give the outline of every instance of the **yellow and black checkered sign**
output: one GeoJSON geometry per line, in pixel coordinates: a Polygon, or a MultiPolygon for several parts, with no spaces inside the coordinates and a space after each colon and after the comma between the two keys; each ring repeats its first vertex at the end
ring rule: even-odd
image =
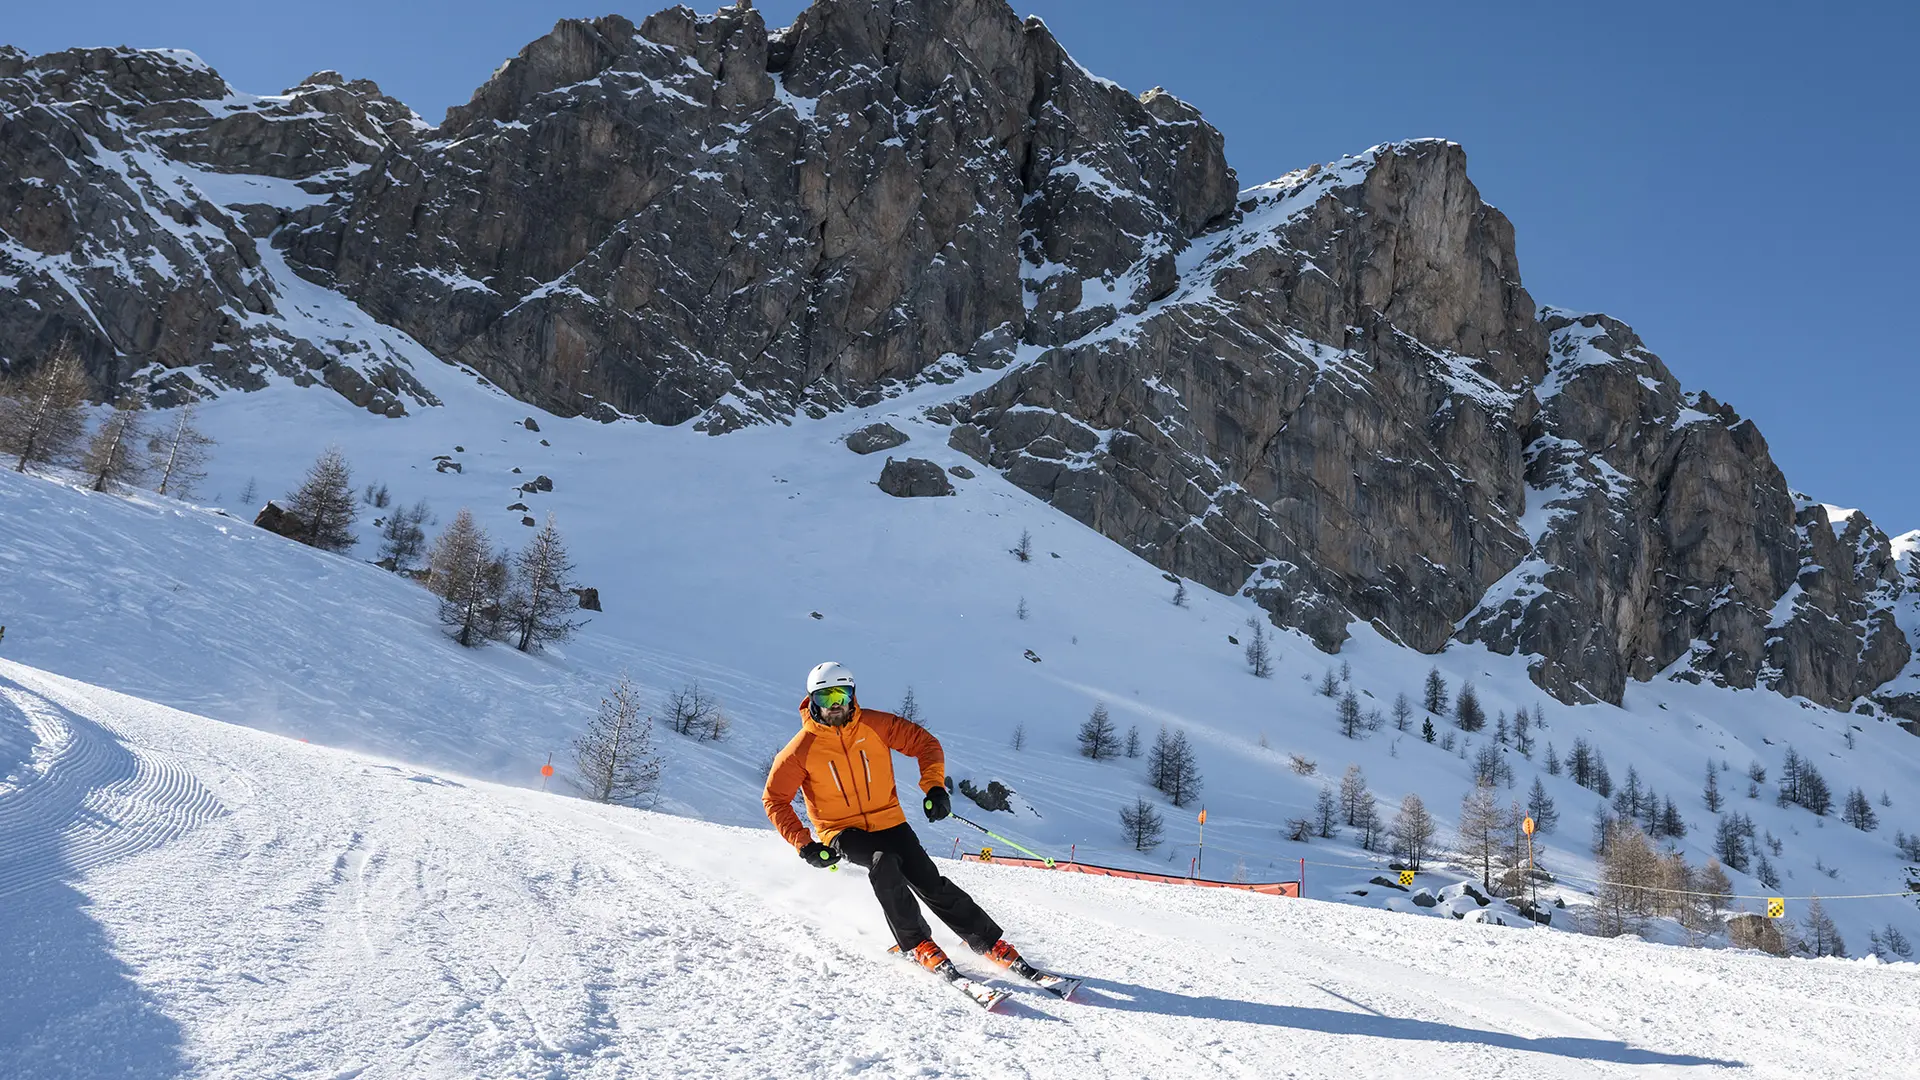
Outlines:
{"type": "Polygon", "coordinates": [[[1767,900],[1767,917],[1775,919],[1783,918],[1785,914],[1785,898],[1774,897],[1767,900]]]}
{"type": "Polygon", "coordinates": [[[992,849],[989,847],[982,847],[980,854],[981,861],[986,862],[992,861],[992,849]]]}
{"type": "Polygon", "coordinates": [[[1414,883],[1415,873],[1413,870],[1401,870],[1399,873],[1399,883],[1403,886],[1410,886],[1414,883]]]}

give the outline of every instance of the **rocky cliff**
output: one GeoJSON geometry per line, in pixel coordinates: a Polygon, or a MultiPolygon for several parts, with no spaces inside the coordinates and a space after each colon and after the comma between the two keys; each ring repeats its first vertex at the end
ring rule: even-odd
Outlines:
{"type": "Polygon", "coordinates": [[[238,94],[190,55],[127,49],[0,55],[0,359],[30,364],[63,339],[80,346],[100,387],[141,379],[167,399],[290,378],[322,382],[390,416],[432,403],[395,350],[337,331],[303,299],[316,285],[526,400],[562,414],[694,424],[712,433],[883,398],[905,383],[1000,369],[992,387],[934,408],[956,447],[1155,564],[1223,592],[1246,591],[1283,624],[1337,650],[1355,619],[1424,652],[1461,640],[1530,656],[1536,681],[1562,700],[1619,700],[1628,680],[1668,675],[1920,715],[1920,580],[1909,540],[1791,492],[1754,425],[1704,394],[1685,392],[1627,325],[1606,316],[1538,308],[1522,283],[1511,223],[1474,189],[1461,147],[1437,140],[1395,144],[1239,192],[1220,135],[1189,106],[1159,89],[1137,96],[1080,68],[1038,20],[1020,21],[1002,0],[818,0],[789,27],[770,31],[751,5],[559,23],[432,128],[369,83],[323,73],[274,98],[238,94]]]}

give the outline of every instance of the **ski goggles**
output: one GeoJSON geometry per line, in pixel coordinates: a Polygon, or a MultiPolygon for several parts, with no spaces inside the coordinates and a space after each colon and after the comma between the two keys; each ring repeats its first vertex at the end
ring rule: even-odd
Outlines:
{"type": "Polygon", "coordinates": [[[830,686],[813,691],[810,696],[813,705],[818,709],[823,710],[842,705],[851,705],[853,698],[853,688],[846,686],[830,686]]]}

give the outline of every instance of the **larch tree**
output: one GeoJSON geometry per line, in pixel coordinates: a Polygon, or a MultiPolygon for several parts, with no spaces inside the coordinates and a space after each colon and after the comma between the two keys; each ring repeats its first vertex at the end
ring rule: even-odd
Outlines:
{"type": "Polygon", "coordinates": [[[505,564],[494,555],[487,532],[475,522],[470,510],[462,508],[434,543],[430,558],[429,588],[440,598],[439,618],[462,646],[475,647],[485,642],[494,619],[488,608],[497,608],[505,575],[505,564]]]}
{"type": "Polygon", "coordinates": [[[1480,864],[1483,876],[1483,886],[1491,890],[1492,868],[1499,854],[1508,824],[1507,817],[1491,784],[1479,783],[1462,799],[1458,848],[1469,860],[1480,864]]]}
{"type": "Polygon", "coordinates": [[[198,405],[190,402],[179,408],[161,430],[153,435],[148,446],[154,472],[158,479],[157,490],[159,494],[183,498],[191,497],[197,486],[206,476],[204,467],[209,457],[209,447],[215,445],[215,440],[201,432],[196,425],[198,405]]]}
{"type": "Polygon", "coordinates": [[[1331,783],[1324,783],[1317,796],[1315,810],[1316,834],[1323,838],[1333,838],[1337,833],[1337,827],[1340,821],[1339,802],[1331,783]]]}
{"type": "Polygon", "coordinates": [[[1369,790],[1363,772],[1358,764],[1350,764],[1343,774],[1340,785],[1339,802],[1342,817],[1348,826],[1358,826],[1363,807],[1372,807],[1373,797],[1369,790]]]}
{"type": "Polygon", "coordinates": [[[422,554],[425,548],[425,527],[431,515],[427,502],[423,498],[410,507],[395,507],[380,523],[380,554],[382,563],[389,563],[395,573],[404,573],[412,562],[422,554]]]}
{"type": "Polygon", "coordinates": [[[1460,729],[1469,732],[1476,732],[1484,728],[1486,721],[1486,715],[1471,681],[1462,685],[1456,701],[1455,716],[1456,723],[1460,729]]]}
{"type": "Polygon", "coordinates": [[[1417,872],[1433,851],[1433,842],[1437,834],[1437,826],[1418,794],[1408,793],[1388,827],[1388,834],[1394,855],[1403,867],[1417,872]]]}
{"type": "Polygon", "coordinates": [[[1542,780],[1537,775],[1528,793],[1527,808],[1527,816],[1534,818],[1536,830],[1541,833],[1550,833],[1556,828],[1559,817],[1554,801],[1545,788],[1542,780]]]}
{"type": "Polygon", "coordinates": [[[103,421],[90,440],[81,460],[81,467],[92,491],[104,493],[135,484],[146,474],[148,466],[140,445],[145,436],[142,414],[143,403],[138,393],[128,393],[117,400],[112,411],[103,421]]]}
{"type": "Polygon", "coordinates": [[[598,713],[586,732],[574,742],[577,785],[587,798],[604,803],[632,804],[657,792],[663,763],[652,747],[653,719],[644,713],[637,690],[624,673],[606,698],[602,699],[598,713]]]}
{"type": "Polygon", "coordinates": [[[1250,634],[1249,639],[1245,647],[1245,657],[1250,673],[1259,678],[1267,678],[1271,676],[1273,669],[1271,649],[1263,624],[1258,618],[1249,618],[1248,623],[1250,634]]]}
{"type": "Polygon", "coordinates": [[[1078,734],[1081,754],[1097,761],[1115,757],[1121,748],[1117,731],[1103,702],[1097,702],[1088,718],[1081,724],[1078,734]]]}
{"type": "Polygon", "coordinates": [[[311,546],[333,552],[345,552],[355,545],[354,527],[358,514],[358,501],[353,490],[350,468],[338,446],[329,446],[309,469],[300,487],[289,496],[287,509],[300,523],[299,540],[311,546]]]}
{"type": "Polygon", "coordinates": [[[565,617],[578,608],[578,597],[573,593],[572,564],[551,513],[545,524],[515,558],[513,584],[507,595],[504,610],[506,622],[517,638],[516,648],[523,652],[548,643],[566,641],[583,624],[565,617]]]}
{"type": "Polygon", "coordinates": [[[1361,732],[1366,728],[1359,699],[1352,689],[1348,688],[1339,698],[1336,708],[1338,724],[1342,734],[1349,739],[1359,739],[1361,732]]]}
{"type": "Polygon", "coordinates": [[[1135,804],[1130,807],[1125,805],[1120,808],[1119,814],[1123,837],[1138,851],[1145,852],[1157,847],[1161,842],[1163,831],[1163,818],[1153,805],[1143,798],[1137,798],[1135,804]]]}
{"type": "Polygon", "coordinates": [[[1834,956],[1843,957],[1847,955],[1845,944],[1835,924],[1816,895],[1808,903],[1802,926],[1803,930],[1800,940],[1801,949],[1806,955],[1814,957],[1834,956]]]}
{"type": "Polygon", "coordinates": [[[22,376],[8,379],[0,389],[0,451],[16,459],[15,472],[25,472],[30,465],[46,465],[62,460],[86,432],[85,404],[89,387],[84,371],[70,347],[62,347],[51,357],[22,376]]]}

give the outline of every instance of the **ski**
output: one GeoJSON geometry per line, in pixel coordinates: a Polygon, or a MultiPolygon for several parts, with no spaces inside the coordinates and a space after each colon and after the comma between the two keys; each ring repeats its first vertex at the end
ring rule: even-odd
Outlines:
{"type": "MultiPolygon", "coordinates": [[[[980,1008],[991,1011],[1000,1002],[1009,996],[1007,991],[980,984],[963,975],[948,959],[937,968],[928,970],[941,977],[980,1008]]],[[[904,954],[897,945],[889,948],[888,952],[920,967],[913,958],[904,954]]]]}
{"type": "Polygon", "coordinates": [[[1072,994],[1082,985],[1083,980],[1077,977],[1067,976],[1038,968],[1021,958],[1007,966],[1010,971],[1063,999],[1070,999],[1072,994]]]}

